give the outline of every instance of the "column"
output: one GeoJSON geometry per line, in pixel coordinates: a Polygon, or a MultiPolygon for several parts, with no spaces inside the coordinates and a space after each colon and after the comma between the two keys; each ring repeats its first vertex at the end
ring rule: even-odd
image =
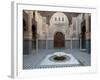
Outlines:
{"type": "Polygon", "coordinates": [[[36,53],[38,53],[38,37],[39,37],[37,32],[36,37],[36,53]]]}
{"type": "Polygon", "coordinates": [[[81,44],[82,42],[81,38],[81,34],[79,35],[80,39],[80,51],[82,49],[82,45],[81,44]]]}
{"type": "Polygon", "coordinates": [[[86,22],[86,48],[88,53],[90,53],[90,42],[89,37],[90,39],[89,32],[89,14],[86,14],[85,18],[86,22]]]}
{"type": "Polygon", "coordinates": [[[72,48],[72,41],[73,39],[71,35],[71,37],[71,50],[72,48]]]}
{"type": "Polygon", "coordinates": [[[86,39],[90,38],[89,37],[88,35],[89,31],[89,15],[87,14],[85,14],[85,18],[86,24],[85,23],[86,27],[86,39]]]}
{"type": "Polygon", "coordinates": [[[86,32],[89,32],[89,18],[88,14],[85,14],[86,26],[86,32]]]}
{"type": "Polygon", "coordinates": [[[33,12],[31,11],[29,11],[28,22],[28,26],[29,38],[30,42],[29,40],[29,53],[32,53],[32,24],[33,12]]]}
{"type": "Polygon", "coordinates": [[[38,45],[39,45],[38,43],[39,33],[40,35],[39,30],[40,30],[39,27],[40,26],[39,23],[39,19],[40,15],[39,15],[38,11],[35,11],[35,20],[37,21],[37,25],[36,38],[36,53],[38,53],[38,45]]]}
{"type": "Polygon", "coordinates": [[[82,39],[81,31],[82,25],[81,24],[83,20],[83,14],[82,12],[79,16],[79,34],[80,46],[80,50],[82,50],[82,40],[81,37],[82,39]]]}
{"type": "Polygon", "coordinates": [[[78,26],[79,28],[78,21],[78,17],[76,17],[76,36],[78,39],[78,26]]]}
{"type": "Polygon", "coordinates": [[[25,44],[27,44],[25,46],[27,47],[25,48],[27,52],[27,54],[31,54],[32,52],[32,21],[33,15],[32,11],[28,11],[28,29],[27,36],[27,40],[25,44]]]}
{"type": "Polygon", "coordinates": [[[81,46],[82,48],[81,43],[81,26],[82,18],[81,13],[78,17],[78,28],[79,32],[78,30],[79,38],[79,43],[80,45],[79,46],[81,51],[81,46]]]}
{"type": "Polygon", "coordinates": [[[32,39],[32,24],[33,12],[31,11],[29,11],[28,20],[28,36],[31,41],[32,39]]]}
{"type": "Polygon", "coordinates": [[[71,35],[70,33],[71,37],[70,36],[71,40],[71,50],[73,45],[72,44],[73,37],[72,39],[73,33],[73,23],[71,26],[72,29],[70,29],[71,35]]]}
{"type": "Polygon", "coordinates": [[[81,31],[81,19],[79,18],[81,18],[79,14],[78,19],[78,32],[80,35],[81,31]]]}
{"type": "Polygon", "coordinates": [[[46,49],[48,49],[48,25],[46,23],[46,49]]]}

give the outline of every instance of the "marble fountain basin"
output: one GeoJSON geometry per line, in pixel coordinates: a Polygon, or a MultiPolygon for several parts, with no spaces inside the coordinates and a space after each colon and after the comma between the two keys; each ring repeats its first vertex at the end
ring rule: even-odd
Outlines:
{"type": "Polygon", "coordinates": [[[52,54],[49,54],[41,61],[40,66],[76,66],[80,65],[79,61],[71,54],[63,52],[56,52],[52,54]]]}

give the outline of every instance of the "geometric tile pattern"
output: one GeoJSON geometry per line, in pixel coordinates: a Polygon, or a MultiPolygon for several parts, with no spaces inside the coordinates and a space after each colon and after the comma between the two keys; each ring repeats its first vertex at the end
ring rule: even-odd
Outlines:
{"type": "MultiPolygon", "coordinates": [[[[38,51],[38,54],[37,52],[33,50],[31,54],[27,55],[24,55],[23,58],[23,69],[28,69],[41,68],[41,67],[40,65],[41,61],[43,61],[45,57],[49,54],[51,54],[55,52],[62,51],[69,54],[73,55],[82,65],[86,66],[90,66],[91,64],[91,58],[90,54],[86,53],[88,52],[83,52],[78,49],[71,49],[73,50],[68,49],[64,50],[66,49],[55,50],[57,49],[52,49],[44,50],[42,49],[38,51]]],[[[47,67],[49,66],[44,66],[44,68],[47,67]]],[[[55,66],[51,66],[51,68],[53,67],[55,66]]],[[[55,67],[57,67],[56,65],[55,67]]],[[[70,67],[72,67],[71,65],[70,67]]],[[[43,69],[43,66],[42,67],[43,69]]]]}

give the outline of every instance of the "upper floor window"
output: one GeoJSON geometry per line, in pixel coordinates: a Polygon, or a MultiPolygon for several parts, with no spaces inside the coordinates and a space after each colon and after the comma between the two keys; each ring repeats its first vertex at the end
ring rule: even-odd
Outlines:
{"type": "Polygon", "coordinates": [[[64,18],[62,16],[62,21],[64,21],[64,18]]]}
{"type": "Polygon", "coordinates": [[[57,21],[64,21],[64,17],[55,17],[54,20],[57,21]]]}
{"type": "Polygon", "coordinates": [[[59,16],[59,20],[60,22],[60,18],[59,16]]]}
{"type": "Polygon", "coordinates": [[[57,18],[55,16],[55,21],[57,21],[57,18]]]}

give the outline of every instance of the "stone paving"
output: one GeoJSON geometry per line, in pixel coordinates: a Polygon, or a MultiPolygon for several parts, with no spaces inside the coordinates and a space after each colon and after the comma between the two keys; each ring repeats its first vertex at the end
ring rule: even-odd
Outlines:
{"type": "Polygon", "coordinates": [[[31,54],[27,55],[24,55],[23,58],[23,69],[28,69],[41,68],[40,66],[39,68],[39,65],[48,54],[54,54],[52,53],[57,52],[61,51],[66,53],[71,54],[83,65],[80,66],[90,66],[91,64],[91,58],[90,54],[84,51],[80,51],[79,49],[71,49],[73,50],[68,49],[64,50],[66,49],[50,49],[48,50],[42,49],[38,51],[38,54],[34,49],[31,54]]]}

